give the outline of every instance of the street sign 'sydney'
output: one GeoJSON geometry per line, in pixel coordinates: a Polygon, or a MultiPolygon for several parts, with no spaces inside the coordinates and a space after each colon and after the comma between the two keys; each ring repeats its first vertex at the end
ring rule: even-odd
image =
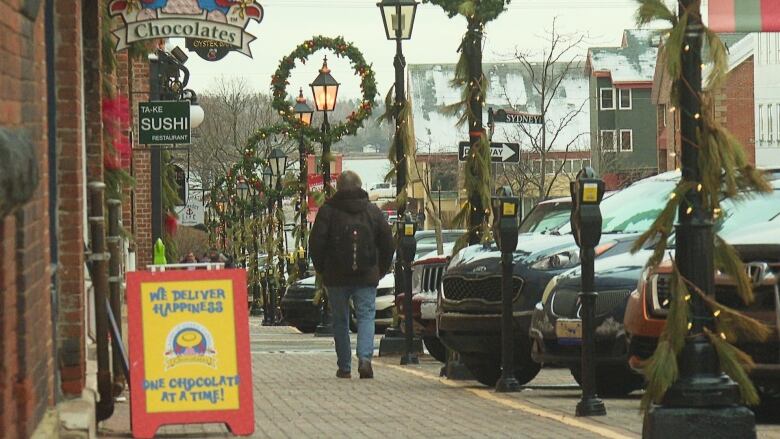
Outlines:
{"type": "Polygon", "coordinates": [[[256,38],[245,31],[250,20],[262,21],[264,14],[263,8],[253,0],[112,0],[109,5],[110,16],[121,16],[125,25],[112,31],[118,39],[116,50],[121,50],[138,41],[163,38],[196,38],[220,42],[235,47],[237,51],[251,57],[249,44],[256,38]]]}

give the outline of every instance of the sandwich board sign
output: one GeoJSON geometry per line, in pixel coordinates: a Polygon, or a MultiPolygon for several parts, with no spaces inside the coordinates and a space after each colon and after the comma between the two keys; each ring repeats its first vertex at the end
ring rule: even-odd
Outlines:
{"type": "Polygon", "coordinates": [[[254,430],[254,417],[247,306],[246,274],[244,270],[185,270],[160,272],[140,271],[127,273],[127,287],[131,404],[131,429],[134,438],[153,438],[159,426],[172,424],[223,423],[236,435],[251,435],[254,430]]]}

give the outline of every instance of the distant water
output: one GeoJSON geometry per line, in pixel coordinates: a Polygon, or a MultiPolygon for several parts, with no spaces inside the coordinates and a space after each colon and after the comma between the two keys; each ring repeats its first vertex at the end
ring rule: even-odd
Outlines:
{"type": "Polygon", "coordinates": [[[391,164],[387,158],[356,159],[354,158],[344,158],[342,166],[343,170],[350,170],[359,174],[363,182],[363,188],[367,189],[372,185],[384,181],[384,177],[391,170],[391,164]]]}

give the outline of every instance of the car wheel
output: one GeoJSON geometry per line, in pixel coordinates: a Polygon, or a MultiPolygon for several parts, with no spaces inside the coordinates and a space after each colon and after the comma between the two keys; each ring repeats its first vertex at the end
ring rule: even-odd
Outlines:
{"type": "Polygon", "coordinates": [[[430,355],[438,361],[444,363],[446,362],[446,350],[444,346],[438,338],[434,336],[423,336],[423,342],[430,355]]]}
{"type": "Polygon", "coordinates": [[[316,329],[316,325],[301,325],[297,326],[294,326],[302,333],[308,334],[310,333],[314,333],[316,329]]]}
{"type": "Polygon", "coordinates": [[[493,356],[474,354],[465,354],[461,353],[461,359],[465,366],[478,382],[489,387],[494,387],[501,374],[501,364],[500,359],[493,356]]]}
{"type": "MultiPolygon", "coordinates": [[[[644,380],[643,376],[633,371],[626,365],[598,365],[596,371],[596,391],[599,396],[606,397],[622,397],[626,396],[635,390],[641,389],[644,385],[644,380]]],[[[582,385],[582,380],[581,365],[570,367],[570,372],[578,384],[582,385]]]]}

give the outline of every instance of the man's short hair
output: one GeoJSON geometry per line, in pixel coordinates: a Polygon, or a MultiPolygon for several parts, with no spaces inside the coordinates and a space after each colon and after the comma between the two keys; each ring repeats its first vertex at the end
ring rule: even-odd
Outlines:
{"type": "Polygon", "coordinates": [[[353,171],[347,171],[343,172],[339,177],[337,181],[337,190],[351,190],[358,189],[362,188],[362,183],[361,179],[359,175],[353,171]]]}

